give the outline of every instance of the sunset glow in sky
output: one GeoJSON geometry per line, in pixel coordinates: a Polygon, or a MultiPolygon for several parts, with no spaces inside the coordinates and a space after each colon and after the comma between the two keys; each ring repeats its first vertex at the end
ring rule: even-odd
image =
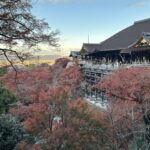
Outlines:
{"type": "MultiPolygon", "coordinates": [[[[61,33],[60,37],[61,41],[60,42],[61,46],[60,48],[62,54],[67,54],[71,50],[78,50],[81,48],[82,44],[88,42],[88,36],[89,34],[89,39],[91,43],[97,43],[102,41],[113,35],[115,33],[128,26],[132,25],[134,21],[150,18],[150,0],[32,0],[33,9],[32,11],[35,16],[40,19],[44,18],[48,22],[50,26],[53,30],[59,29],[61,33]]],[[[49,47],[46,46],[47,51],[49,47]]]]}

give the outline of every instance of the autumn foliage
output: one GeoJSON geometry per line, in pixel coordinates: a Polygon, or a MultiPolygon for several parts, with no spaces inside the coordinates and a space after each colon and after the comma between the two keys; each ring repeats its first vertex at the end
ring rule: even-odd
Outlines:
{"type": "Polygon", "coordinates": [[[148,91],[150,88],[150,68],[148,67],[146,68],[131,68],[121,69],[119,70],[115,73],[108,76],[101,82],[96,86],[99,88],[106,89],[108,95],[110,96],[114,96],[118,99],[116,100],[123,100],[134,101],[138,103],[141,103],[150,99],[150,94],[148,91]]]}
{"type": "Polygon", "coordinates": [[[116,137],[116,139],[120,141],[121,147],[122,145],[125,149],[129,149],[128,148],[129,141],[132,141],[133,137],[141,135],[149,138],[149,132],[146,126],[150,125],[149,122],[150,116],[149,112],[150,106],[149,99],[150,101],[150,68],[148,67],[142,67],[140,68],[137,67],[133,68],[124,68],[117,71],[103,78],[103,80],[99,82],[96,86],[99,90],[105,91],[106,94],[108,98],[108,103],[107,112],[112,124],[116,137]]]}
{"type": "Polygon", "coordinates": [[[83,77],[79,67],[75,65],[66,69],[68,59],[58,59],[53,66],[47,67],[39,67],[22,69],[18,71],[17,75],[17,79],[14,80],[15,76],[15,72],[10,72],[5,76],[3,81],[6,87],[8,88],[16,94],[19,101],[18,101],[17,105],[10,110],[11,113],[18,118],[26,130],[26,132],[36,138],[35,142],[32,144],[27,143],[29,142],[23,141],[17,145],[22,148],[19,149],[26,149],[26,147],[30,147],[31,150],[38,149],[38,150],[42,149],[46,150],[53,149],[77,150],[88,149],[94,148],[98,150],[101,147],[108,147],[104,144],[110,141],[105,139],[107,139],[107,134],[105,134],[107,126],[109,126],[107,121],[106,121],[103,113],[95,110],[86,103],[81,97],[81,91],[80,87],[83,77]]]}

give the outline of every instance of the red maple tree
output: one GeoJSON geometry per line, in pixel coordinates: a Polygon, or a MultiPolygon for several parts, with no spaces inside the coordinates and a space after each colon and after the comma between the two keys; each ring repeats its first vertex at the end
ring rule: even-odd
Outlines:
{"type": "Polygon", "coordinates": [[[137,67],[133,68],[124,68],[117,71],[103,78],[96,86],[99,90],[104,90],[108,98],[108,103],[107,112],[110,119],[111,120],[114,131],[118,139],[122,142],[127,146],[128,141],[135,133],[135,135],[140,133],[143,132],[143,134],[150,134],[145,130],[143,130],[144,126],[149,124],[150,114],[149,116],[150,101],[149,103],[150,97],[150,68],[148,67],[138,68],[140,67],[137,67]],[[127,140],[125,144],[125,139],[127,140]]]}
{"type": "MultiPolygon", "coordinates": [[[[66,150],[77,149],[84,149],[85,145],[88,147],[92,147],[92,145],[96,147],[105,147],[106,136],[104,131],[106,131],[105,127],[109,125],[107,124],[103,112],[96,111],[80,98],[80,85],[83,79],[82,74],[78,66],[75,65],[68,68],[66,68],[68,59],[58,59],[53,66],[49,67],[37,67],[30,69],[23,69],[19,70],[17,76],[17,80],[14,80],[15,75],[13,72],[9,72],[4,79],[5,86],[14,92],[15,92],[18,98],[18,105],[10,110],[12,114],[16,116],[19,119],[26,130],[28,134],[29,133],[33,136],[38,138],[42,138],[42,142],[39,140],[36,141],[36,145],[30,145],[30,149],[40,149],[39,145],[44,149],[58,149],[63,146],[64,146],[66,150]]],[[[26,147],[23,141],[19,146],[26,147]]]]}

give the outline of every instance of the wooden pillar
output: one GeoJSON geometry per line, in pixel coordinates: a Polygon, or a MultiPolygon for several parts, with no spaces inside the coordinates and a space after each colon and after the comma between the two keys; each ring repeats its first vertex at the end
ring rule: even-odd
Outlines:
{"type": "Polygon", "coordinates": [[[95,89],[95,98],[97,102],[97,89],[95,89]]]}

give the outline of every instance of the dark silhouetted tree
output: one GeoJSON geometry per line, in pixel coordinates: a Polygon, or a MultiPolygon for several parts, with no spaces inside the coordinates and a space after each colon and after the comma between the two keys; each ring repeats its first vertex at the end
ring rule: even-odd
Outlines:
{"type": "Polygon", "coordinates": [[[7,113],[9,109],[10,105],[16,102],[16,98],[15,95],[6,89],[1,85],[0,86],[0,114],[5,113],[7,113]]]}
{"type": "Polygon", "coordinates": [[[0,149],[3,150],[10,150],[14,149],[17,143],[22,140],[24,131],[23,130],[19,122],[17,122],[15,118],[8,114],[7,115],[3,114],[0,117],[0,149]]]}

